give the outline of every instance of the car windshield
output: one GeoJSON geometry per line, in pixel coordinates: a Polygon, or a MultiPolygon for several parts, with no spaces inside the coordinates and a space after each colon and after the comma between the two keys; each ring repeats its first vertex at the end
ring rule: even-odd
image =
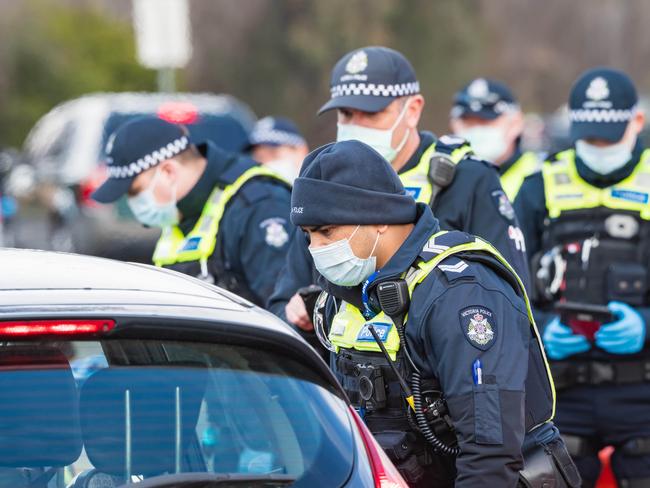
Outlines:
{"type": "Polygon", "coordinates": [[[236,478],[265,480],[263,486],[280,486],[295,480],[294,486],[339,486],[347,480],[353,465],[353,435],[345,404],[336,391],[298,361],[253,347],[160,340],[108,340],[104,341],[28,342],[0,343],[0,487],[38,487],[117,486],[159,476],[174,476],[180,473],[211,473],[236,478]]]}

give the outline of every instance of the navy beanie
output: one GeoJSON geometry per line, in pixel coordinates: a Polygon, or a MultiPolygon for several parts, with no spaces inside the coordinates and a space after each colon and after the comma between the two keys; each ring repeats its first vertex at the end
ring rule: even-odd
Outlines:
{"type": "Polygon", "coordinates": [[[405,190],[398,176],[386,160],[370,146],[355,140],[327,144],[311,152],[306,158],[302,167],[300,177],[295,180],[292,192],[291,205],[291,220],[294,225],[301,226],[387,224],[403,224],[416,222],[416,202],[405,190]]]}

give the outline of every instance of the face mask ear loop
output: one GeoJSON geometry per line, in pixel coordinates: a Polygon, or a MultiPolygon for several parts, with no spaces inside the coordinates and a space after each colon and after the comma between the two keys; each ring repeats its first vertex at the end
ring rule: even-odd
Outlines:
{"type": "Polygon", "coordinates": [[[360,227],[360,223],[355,229],[351,235],[346,239],[349,243],[350,242],[360,227]]]}
{"type": "MultiPolygon", "coordinates": [[[[400,114],[390,130],[391,132],[391,137],[392,139],[392,134],[397,126],[401,122],[404,117],[409,105],[411,98],[409,97],[405,103],[403,108],[400,114]]],[[[403,139],[395,149],[394,147],[395,153],[399,153],[405,145],[407,141],[410,132],[410,128],[407,127],[403,139]]]]}
{"type": "Polygon", "coordinates": [[[377,234],[376,239],[371,252],[367,259],[369,259],[374,256],[373,255],[377,247],[380,235],[380,234],[378,231],[377,234]]]}

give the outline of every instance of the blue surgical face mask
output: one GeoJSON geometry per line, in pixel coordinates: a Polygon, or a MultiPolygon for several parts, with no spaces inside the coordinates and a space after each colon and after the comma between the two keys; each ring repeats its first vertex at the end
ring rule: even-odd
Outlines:
{"type": "Polygon", "coordinates": [[[169,202],[162,204],[158,203],[154,195],[154,191],[159,175],[159,169],[158,167],[148,187],[135,196],[127,199],[128,204],[136,219],[147,226],[164,228],[178,224],[178,211],[176,205],[176,187],[172,188],[173,197],[169,202]]]}
{"type": "Polygon", "coordinates": [[[350,244],[350,241],[360,227],[358,226],[349,238],[343,239],[328,245],[315,248],[308,248],[311,254],[316,268],[328,281],[336,285],[343,286],[354,286],[358,285],[368,278],[376,269],[376,257],[373,256],[379,239],[379,233],[378,233],[372,250],[369,257],[364,259],[357,257],[354,253],[350,244]]]}
{"type": "Polygon", "coordinates": [[[353,124],[337,124],[337,142],[349,140],[357,140],[370,146],[386,159],[389,163],[392,162],[407,142],[410,129],[406,130],[403,138],[396,148],[392,148],[392,140],[394,131],[404,117],[410,101],[407,101],[398,117],[390,129],[377,129],[365,127],[353,124]]]}
{"type": "Polygon", "coordinates": [[[585,165],[598,174],[605,175],[611,173],[624,166],[632,157],[632,152],[634,145],[634,141],[631,143],[624,140],[615,144],[601,147],[590,144],[583,140],[577,140],[575,144],[576,155],[583,161],[585,165]]]}

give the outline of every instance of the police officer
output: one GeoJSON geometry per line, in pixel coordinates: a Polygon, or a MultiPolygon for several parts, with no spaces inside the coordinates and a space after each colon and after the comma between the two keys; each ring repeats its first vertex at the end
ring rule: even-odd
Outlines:
{"type": "Polygon", "coordinates": [[[121,125],[110,139],[106,150],[109,178],[92,196],[100,203],[114,202],[126,194],[129,206],[138,220],[145,225],[163,229],[153,257],[155,265],[172,268],[220,285],[258,304],[263,304],[270,294],[284,259],[292,229],[288,220],[290,193],[288,184],[277,175],[246,158],[225,152],[210,142],[195,146],[189,142],[187,131],[184,127],[147,115],[121,125]]]}
{"type": "Polygon", "coordinates": [[[649,282],[650,253],[650,151],[644,150],[638,136],[644,125],[644,114],[639,110],[636,89],[627,75],[617,70],[598,67],[582,74],[572,88],[569,101],[573,147],[557,154],[544,164],[541,172],[526,179],[515,203],[532,259],[539,312],[538,322],[545,325],[543,337],[559,392],[557,422],[580,469],[586,486],[593,486],[600,470],[598,451],[604,446],[613,445],[612,468],[622,487],[650,487],[650,350],[646,341],[646,327],[650,318],[649,282]],[[552,305],[560,300],[574,303],[561,305],[559,315],[552,305]]]}
{"type": "Polygon", "coordinates": [[[524,127],[524,117],[519,105],[508,87],[500,82],[483,78],[479,78],[472,81],[455,95],[453,108],[450,113],[450,125],[453,133],[467,140],[478,157],[493,163],[498,167],[502,186],[509,199],[514,200],[525,178],[540,169],[541,162],[534,152],[522,152],[520,142],[524,127]]]}
{"type": "Polygon", "coordinates": [[[273,117],[269,116],[261,119],[256,123],[249,137],[251,158],[291,182],[297,177],[303,160],[308,152],[307,144],[297,127],[291,120],[283,117],[273,117]]]}
{"type": "Polygon", "coordinates": [[[331,363],[349,397],[410,486],[516,487],[525,454],[528,480],[535,487],[542,479],[554,486],[567,486],[551,458],[555,456],[567,475],[577,482],[577,474],[553,424],[554,392],[523,285],[505,259],[487,242],[460,231],[442,232],[428,205],[412,200],[394,171],[379,153],[359,141],[343,141],[324,146],[309,154],[293,187],[291,221],[310,235],[309,251],[322,278],[321,283],[338,301],[329,307],[328,326],[319,331],[325,345],[335,353],[331,363]]]}
{"type": "MultiPolygon", "coordinates": [[[[389,162],[415,200],[432,206],[443,229],[460,229],[480,236],[495,244],[526,282],[528,281],[524,242],[513,209],[500,184],[498,175],[493,166],[468,156],[470,149],[465,141],[447,136],[437,139],[429,132],[418,131],[418,124],[425,104],[413,67],[401,53],[384,47],[365,47],[346,54],[334,67],[331,80],[331,99],[320,109],[319,114],[333,110],[337,111],[337,140],[359,140],[371,146],[389,162]]],[[[315,274],[304,237],[297,232],[291,244],[286,265],[268,305],[269,309],[282,318],[305,330],[311,330],[312,324],[301,297],[295,291],[316,281],[315,274]]]]}

